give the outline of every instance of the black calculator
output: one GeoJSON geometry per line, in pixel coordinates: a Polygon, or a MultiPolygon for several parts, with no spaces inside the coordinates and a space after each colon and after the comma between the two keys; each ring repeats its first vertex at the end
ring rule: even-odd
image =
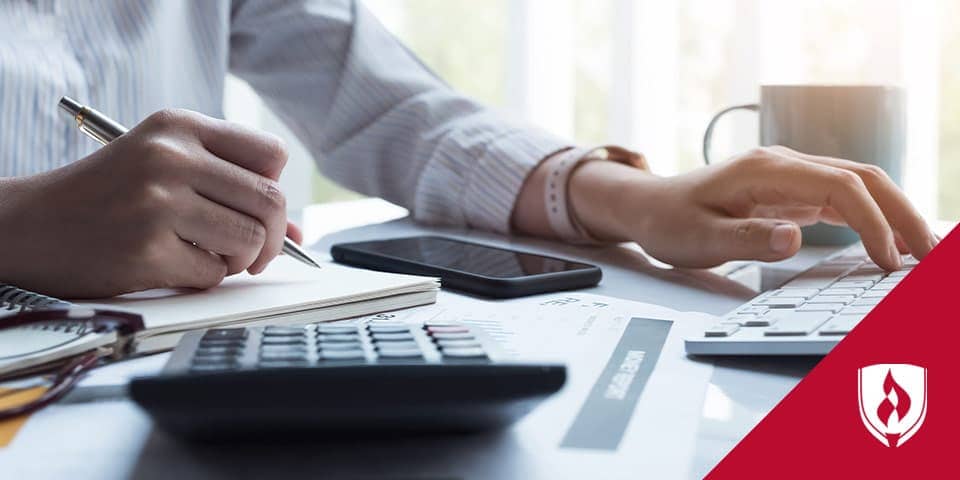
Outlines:
{"type": "Polygon", "coordinates": [[[133,379],[129,395],[154,418],[159,427],[176,435],[194,439],[264,438],[264,434],[293,435],[343,434],[381,432],[475,431],[506,426],[533,409],[541,400],[561,389],[566,379],[565,365],[512,362],[499,357],[495,342],[464,323],[447,321],[413,325],[397,321],[373,321],[364,323],[222,328],[191,332],[183,337],[160,375],[133,379]]]}

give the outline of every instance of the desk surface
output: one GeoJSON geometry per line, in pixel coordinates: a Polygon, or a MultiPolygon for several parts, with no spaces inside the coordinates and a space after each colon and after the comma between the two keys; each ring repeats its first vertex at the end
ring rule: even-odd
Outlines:
{"type": "MultiPolygon", "coordinates": [[[[393,462],[418,460],[406,450],[401,459],[389,443],[357,445],[353,455],[338,454],[306,465],[302,459],[313,458],[326,449],[321,445],[286,445],[264,452],[263,444],[211,449],[181,444],[154,433],[148,418],[122,396],[91,401],[83,395],[77,395],[34,416],[10,446],[0,450],[0,471],[20,473],[19,478],[124,478],[131,475],[140,478],[220,478],[257,477],[295,471],[309,478],[323,477],[324,462],[348,463],[375,461],[374,473],[389,479],[393,462]]],[[[659,268],[636,249],[620,246],[598,248],[565,246],[534,239],[512,238],[452,230],[439,230],[445,234],[551,254],[580,258],[603,267],[604,281],[589,292],[661,305],[678,310],[723,314],[751,297],[753,292],[737,282],[708,271],[687,271],[659,268]]],[[[693,464],[686,466],[693,475],[702,476],[727,452],[814,366],[818,358],[727,359],[715,362],[715,369],[705,397],[693,464]]],[[[334,242],[422,232],[422,228],[405,221],[393,220],[404,216],[406,211],[376,199],[308,207],[303,215],[306,242],[322,253],[334,242]]],[[[797,258],[774,266],[785,272],[799,271],[833,250],[822,248],[805,248],[797,258]]],[[[482,465],[458,465],[456,455],[444,461],[455,470],[483,471],[482,465]]],[[[416,440],[424,447],[417,450],[423,457],[434,456],[430,438],[416,440]]],[[[137,361],[149,365],[136,368],[158,369],[164,358],[156,357],[137,361]]],[[[510,445],[504,445],[495,455],[511,455],[510,445]]],[[[469,449],[471,440],[466,438],[460,448],[469,449]]],[[[109,393],[111,387],[108,381],[102,390],[109,393]]]]}

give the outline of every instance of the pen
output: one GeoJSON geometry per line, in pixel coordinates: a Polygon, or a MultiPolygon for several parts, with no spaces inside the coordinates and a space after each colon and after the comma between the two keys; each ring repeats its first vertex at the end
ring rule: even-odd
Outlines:
{"type": "MultiPolygon", "coordinates": [[[[85,106],[68,97],[64,96],[59,101],[60,108],[67,112],[75,119],[80,130],[95,140],[104,145],[127,132],[126,128],[95,109],[85,106]]],[[[308,265],[320,268],[319,264],[314,259],[292,240],[285,236],[282,252],[308,265]]]]}

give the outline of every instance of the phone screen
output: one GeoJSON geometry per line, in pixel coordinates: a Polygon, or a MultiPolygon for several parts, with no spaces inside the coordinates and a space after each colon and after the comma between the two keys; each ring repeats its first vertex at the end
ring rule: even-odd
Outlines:
{"type": "Polygon", "coordinates": [[[572,270],[593,268],[591,265],[538,255],[485,246],[439,237],[412,237],[386,240],[354,243],[350,244],[350,249],[397,258],[443,268],[467,272],[490,277],[509,278],[572,270]]]}

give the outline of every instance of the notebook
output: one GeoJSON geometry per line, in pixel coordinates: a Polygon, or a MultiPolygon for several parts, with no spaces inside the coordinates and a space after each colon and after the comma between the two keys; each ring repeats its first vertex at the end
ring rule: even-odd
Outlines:
{"type": "MultiPolygon", "coordinates": [[[[36,294],[9,286],[0,286],[0,310],[12,311],[65,304],[97,306],[135,312],[143,316],[145,328],[135,334],[125,355],[143,354],[172,349],[183,334],[189,330],[225,326],[248,326],[264,324],[292,324],[335,320],[434,303],[440,280],[435,278],[369,271],[325,262],[319,270],[281,255],[260,275],[239,274],[228,278],[219,286],[209,290],[167,289],[150,290],[98,301],[69,302],[36,294]]],[[[117,338],[115,333],[95,333],[67,323],[41,327],[33,326],[0,330],[0,376],[36,369],[94,349],[110,354],[117,338]]]]}

